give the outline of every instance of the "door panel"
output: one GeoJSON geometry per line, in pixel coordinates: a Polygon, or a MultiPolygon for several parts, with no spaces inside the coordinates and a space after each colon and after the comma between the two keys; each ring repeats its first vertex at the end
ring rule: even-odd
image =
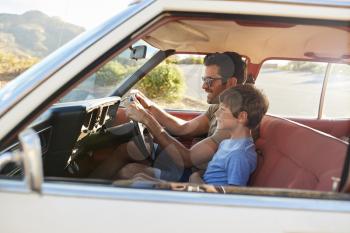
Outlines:
{"type": "MultiPolygon", "coordinates": [[[[0,228],[2,232],[35,232],[39,233],[56,232],[141,232],[145,233],[184,232],[200,232],[204,233],[223,232],[249,232],[253,233],[260,232],[276,233],[285,232],[324,232],[348,232],[350,225],[350,210],[335,211],[325,210],[311,211],[302,206],[313,206],[319,208],[323,206],[349,206],[346,201],[339,201],[339,205],[333,201],[321,200],[266,197],[234,195],[190,193],[144,190],[118,189],[108,189],[109,198],[95,197],[88,195],[91,187],[75,186],[75,195],[68,195],[59,187],[55,187],[61,194],[55,193],[38,195],[33,193],[24,194],[0,192],[0,203],[1,207],[0,218],[4,220],[0,228]],[[205,204],[206,200],[213,200],[205,204]],[[79,194],[84,190],[84,195],[79,194]]],[[[96,194],[105,188],[95,187],[96,194]]]]}
{"type": "Polygon", "coordinates": [[[202,112],[194,111],[188,111],[172,110],[168,110],[167,112],[174,116],[175,116],[184,120],[190,120],[200,115],[201,113],[202,115],[202,112]]]}

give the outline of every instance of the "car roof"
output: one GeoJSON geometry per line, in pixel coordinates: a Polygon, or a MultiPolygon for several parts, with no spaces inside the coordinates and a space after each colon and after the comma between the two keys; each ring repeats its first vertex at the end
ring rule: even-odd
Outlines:
{"type": "Polygon", "coordinates": [[[208,53],[230,51],[235,51],[249,58],[252,63],[259,64],[268,58],[282,58],[308,60],[319,60],[348,63],[350,56],[350,32],[348,27],[299,24],[297,23],[278,21],[270,21],[239,19],[211,19],[181,19],[168,22],[143,38],[153,46],[163,50],[173,49],[180,53],[208,53]]]}

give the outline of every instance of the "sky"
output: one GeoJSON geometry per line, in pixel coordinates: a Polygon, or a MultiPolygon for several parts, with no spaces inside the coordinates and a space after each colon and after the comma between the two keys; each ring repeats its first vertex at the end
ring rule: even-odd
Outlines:
{"type": "Polygon", "coordinates": [[[125,9],[132,0],[97,0],[93,1],[89,0],[0,0],[0,13],[6,13],[21,14],[30,10],[38,10],[50,16],[55,16],[60,18],[64,21],[89,29],[94,27],[116,14],[125,9]]]}

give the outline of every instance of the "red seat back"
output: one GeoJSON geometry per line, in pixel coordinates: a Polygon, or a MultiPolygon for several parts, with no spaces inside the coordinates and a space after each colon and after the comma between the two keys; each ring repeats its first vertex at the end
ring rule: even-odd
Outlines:
{"type": "Polygon", "coordinates": [[[265,116],[261,123],[259,134],[259,138],[256,142],[257,150],[262,153],[258,156],[258,166],[251,178],[251,186],[317,190],[328,191],[332,191],[332,177],[340,177],[347,150],[347,143],[340,140],[334,137],[298,123],[282,118],[271,116],[265,116]]]}

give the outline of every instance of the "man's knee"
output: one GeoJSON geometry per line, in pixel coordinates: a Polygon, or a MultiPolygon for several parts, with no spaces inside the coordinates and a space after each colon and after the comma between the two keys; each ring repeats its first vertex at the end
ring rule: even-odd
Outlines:
{"type": "Polygon", "coordinates": [[[130,142],[126,143],[126,148],[127,154],[130,160],[138,162],[138,161],[142,161],[146,160],[145,155],[141,152],[139,148],[135,143],[134,141],[128,141],[130,142]]]}

